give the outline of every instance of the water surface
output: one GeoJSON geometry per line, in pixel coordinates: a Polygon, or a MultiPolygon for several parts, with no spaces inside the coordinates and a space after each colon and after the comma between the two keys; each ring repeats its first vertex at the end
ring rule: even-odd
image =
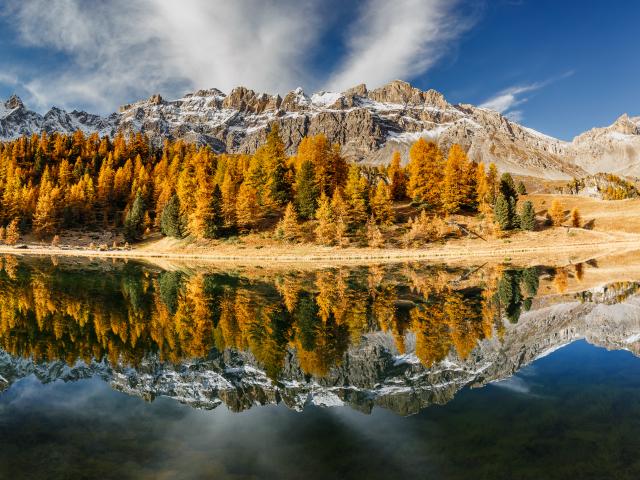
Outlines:
{"type": "Polygon", "coordinates": [[[0,285],[0,478],[462,478],[637,478],[640,468],[636,458],[640,407],[640,343],[640,284],[630,281],[590,282],[603,268],[598,263],[522,268],[482,265],[466,268],[413,264],[300,271],[273,271],[258,268],[165,270],[133,262],[95,262],[4,257],[0,285]]]}

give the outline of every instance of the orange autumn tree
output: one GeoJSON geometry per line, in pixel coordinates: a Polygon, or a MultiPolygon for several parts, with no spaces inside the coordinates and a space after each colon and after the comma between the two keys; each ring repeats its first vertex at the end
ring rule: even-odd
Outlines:
{"type": "Polygon", "coordinates": [[[409,177],[408,192],[414,201],[419,202],[424,202],[433,208],[437,209],[441,208],[441,197],[444,165],[444,161],[441,153],[437,145],[433,142],[421,138],[412,145],[409,154],[410,160],[408,166],[409,177]]]}

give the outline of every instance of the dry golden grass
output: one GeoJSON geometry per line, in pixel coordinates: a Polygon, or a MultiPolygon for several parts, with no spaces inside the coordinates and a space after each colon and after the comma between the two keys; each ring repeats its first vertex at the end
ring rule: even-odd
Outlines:
{"type": "Polygon", "coordinates": [[[564,208],[568,219],[564,222],[568,225],[569,212],[575,207],[579,210],[584,224],[588,228],[592,225],[593,230],[604,232],[617,232],[640,233],[640,198],[623,200],[608,201],[573,195],[543,194],[534,194],[526,196],[522,196],[523,200],[531,200],[538,214],[547,211],[554,199],[558,199],[564,208]]]}

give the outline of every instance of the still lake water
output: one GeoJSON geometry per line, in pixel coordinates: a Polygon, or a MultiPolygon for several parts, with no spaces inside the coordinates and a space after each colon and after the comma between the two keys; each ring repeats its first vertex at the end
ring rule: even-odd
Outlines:
{"type": "Polygon", "coordinates": [[[281,478],[488,478],[638,478],[640,474],[640,358],[640,282],[600,280],[607,267],[596,261],[560,267],[546,266],[525,269],[484,265],[467,268],[414,264],[294,271],[255,268],[166,270],[138,263],[4,257],[0,274],[0,478],[205,478],[228,479],[281,478]]]}

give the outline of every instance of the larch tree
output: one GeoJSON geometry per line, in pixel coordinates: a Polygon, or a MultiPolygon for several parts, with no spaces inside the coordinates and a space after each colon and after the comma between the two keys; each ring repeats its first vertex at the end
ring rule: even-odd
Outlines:
{"type": "Polygon", "coordinates": [[[343,197],[340,189],[336,189],[331,199],[331,208],[334,217],[335,231],[335,241],[340,245],[345,243],[348,226],[348,206],[343,197]]]}
{"type": "Polygon", "coordinates": [[[317,221],[315,232],[317,242],[323,245],[330,245],[335,241],[336,231],[334,212],[332,208],[330,199],[323,193],[319,200],[318,207],[315,213],[315,217],[317,221]]]}
{"type": "Polygon", "coordinates": [[[340,153],[340,149],[339,145],[331,145],[325,135],[321,134],[315,136],[311,136],[303,138],[298,148],[295,160],[295,164],[299,172],[304,163],[308,161],[314,166],[315,184],[318,190],[318,195],[323,192],[329,196],[332,195],[335,189],[344,185],[347,176],[348,166],[345,160],[340,153]]]}
{"type": "Polygon", "coordinates": [[[576,228],[581,228],[582,224],[582,219],[579,211],[576,207],[571,210],[570,216],[571,220],[571,225],[576,228]]]}
{"type": "Polygon", "coordinates": [[[369,191],[367,179],[361,175],[361,168],[353,163],[350,167],[347,182],[344,191],[348,208],[347,215],[350,228],[356,228],[360,225],[364,224],[367,220],[369,211],[369,191]]]}
{"type": "Polygon", "coordinates": [[[476,181],[476,189],[477,199],[479,206],[479,211],[483,213],[486,211],[486,206],[490,205],[491,201],[489,185],[486,174],[484,165],[481,161],[476,167],[476,173],[475,171],[476,181]]]}
{"type": "Polygon", "coordinates": [[[564,206],[562,204],[558,199],[554,199],[552,203],[548,213],[554,227],[555,226],[561,226],[565,218],[564,206]]]}
{"type": "Polygon", "coordinates": [[[372,217],[367,221],[366,228],[367,243],[369,247],[374,248],[383,248],[385,243],[384,240],[384,236],[380,228],[376,223],[376,220],[372,217]]]}
{"type": "Polygon", "coordinates": [[[278,224],[276,231],[278,237],[290,242],[295,242],[301,237],[301,230],[298,215],[292,202],[289,202],[286,207],[283,217],[278,224]]]}
{"type": "Polygon", "coordinates": [[[498,171],[496,165],[490,162],[487,174],[488,200],[490,205],[494,205],[498,194],[498,186],[499,185],[498,178],[498,171]]]}
{"type": "Polygon", "coordinates": [[[238,225],[244,229],[248,229],[255,225],[256,221],[258,220],[256,216],[256,211],[258,208],[258,199],[256,190],[251,186],[245,183],[242,183],[238,191],[236,203],[236,220],[238,225]]]}
{"type": "Polygon", "coordinates": [[[287,159],[284,144],[281,139],[279,133],[279,124],[273,123],[267,136],[266,143],[256,152],[256,156],[262,156],[263,160],[262,162],[266,179],[266,193],[268,197],[268,204],[277,207],[281,207],[287,204],[292,198],[292,186],[289,181],[288,170],[286,163],[287,159]]]}
{"type": "Polygon", "coordinates": [[[33,228],[34,232],[40,239],[54,234],[58,226],[58,205],[60,193],[59,188],[52,186],[47,167],[40,186],[37,202],[33,216],[33,228]]]}
{"type": "Polygon", "coordinates": [[[472,185],[469,185],[470,181],[469,174],[470,166],[465,152],[459,145],[454,144],[449,151],[444,171],[444,178],[442,186],[442,206],[445,212],[450,213],[456,213],[460,211],[462,207],[468,204],[472,195],[472,185]]]}
{"type": "Polygon", "coordinates": [[[15,245],[19,241],[21,234],[19,226],[19,222],[18,218],[14,218],[8,225],[5,232],[5,238],[4,240],[7,245],[15,245]]]}
{"type": "Polygon", "coordinates": [[[196,237],[208,239],[216,238],[219,234],[223,226],[222,200],[222,196],[220,188],[216,183],[212,188],[208,187],[207,182],[201,182],[196,201],[196,207],[189,217],[189,232],[196,237]]]}
{"type": "Polygon", "coordinates": [[[409,153],[410,161],[408,167],[409,177],[408,192],[414,201],[421,202],[425,202],[431,207],[437,209],[441,208],[441,194],[444,164],[442,154],[435,143],[421,138],[412,145],[409,153]]]}
{"type": "Polygon", "coordinates": [[[236,224],[236,205],[237,187],[232,175],[227,169],[224,174],[221,187],[222,201],[222,211],[224,222],[227,227],[234,227],[236,224]]]}
{"type": "Polygon", "coordinates": [[[373,218],[375,222],[386,225],[393,224],[394,216],[393,206],[390,193],[390,188],[386,185],[384,181],[379,181],[376,187],[375,192],[371,200],[371,209],[373,218]]]}

